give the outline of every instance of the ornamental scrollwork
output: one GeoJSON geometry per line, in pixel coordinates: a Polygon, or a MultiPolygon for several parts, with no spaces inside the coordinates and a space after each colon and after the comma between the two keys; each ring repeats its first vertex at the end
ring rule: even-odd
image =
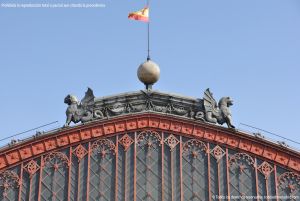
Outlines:
{"type": "Polygon", "coordinates": [[[239,168],[240,173],[243,173],[246,168],[247,170],[247,165],[253,168],[255,167],[255,160],[249,155],[245,153],[237,153],[230,157],[229,162],[230,167],[235,167],[239,168]]]}
{"type": "Polygon", "coordinates": [[[292,196],[296,194],[300,189],[300,175],[296,173],[292,172],[286,172],[284,173],[278,177],[278,186],[281,190],[286,191],[288,192],[290,196],[292,196]]]}
{"type": "Polygon", "coordinates": [[[269,179],[268,178],[273,171],[275,169],[267,162],[265,161],[257,168],[259,172],[261,172],[265,177],[265,179],[269,179]]]}
{"type": "Polygon", "coordinates": [[[101,139],[99,140],[98,140],[93,143],[91,148],[93,152],[99,153],[100,154],[102,158],[106,158],[104,157],[111,155],[115,155],[116,148],[114,142],[108,139],[101,139]]]}
{"type": "Polygon", "coordinates": [[[79,145],[73,150],[73,154],[77,157],[78,161],[78,163],[83,159],[88,152],[81,144],[79,145]]]}
{"type": "Polygon", "coordinates": [[[44,167],[52,167],[56,171],[60,168],[65,166],[68,167],[70,166],[70,162],[68,158],[64,153],[60,152],[53,152],[51,153],[50,153],[43,158],[42,165],[44,167]]]}
{"type": "Polygon", "coordinates": [[[30,178],[39,170],[40,166],[38,165],[36,161],[32,160],[26,164],[23,168],[29,175],[30,178]]]}
{"type": "Polygon", "coordinates": [[[0,188],[4,189],[3,190],[3,195],[2,193],[3,198],[5,198],[9,195],[8,194],[9,189],[18,188],[19,188],[20,184],[20,180],[18,175],[15,172],[8,170],[7,171],[1,172],[0,175],[0,188]]]}
{"type": "Polygon", "coordinates": [[[165,142],[170,148],[171,153],[177,145],[177,144],[181,143],[180,142],[175,136],[171,134],[172,135],[169,135],[165,140],[165,142]]]}
{"type": "Polygon", "coordinates": [[[185,109],[183,106],[179,106],[171,104],[170,107],[169,111],[171,112],[169,113],[172,113],[182,116],[188,115],[189,111],[190,110],[185,109]]]}
{"type": "Polygon", "coordinates": [[[183,144],[183,154],[189,156],[191,156],[192,158],[196,158],[200,155],[199,154],[203,153],[207,154],[208,149],[206,144],[203,142],[195,139],[191,139],[183,144]]]}
{"type": "Polygon", "coordinates": [[[140,133],[139,134],[137,137],[137,142],[138,146],[144,149],[148,150],[157,149],[160,145],[161,147],[162,141],[161,136],[156,131],[148,130],[140,133]]]}
{"type": "Polygon", "coordinates": [[[216,162],[219,162],[225,154],[225,151],[218,145],[214,147],[210,152],[213,157],[218,161],[216,162]]]}
{"type": "Polygon", "coordinates": [[[126,152],[134,142],[134,140],[127,134],[126,134],[121,138],[120,137],[119,142],[123,147],[126,152]]]}

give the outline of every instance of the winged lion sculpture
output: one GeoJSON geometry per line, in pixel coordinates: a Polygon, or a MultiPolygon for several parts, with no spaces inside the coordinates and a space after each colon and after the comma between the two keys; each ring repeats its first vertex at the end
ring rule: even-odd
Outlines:
{"type": "Polygon", "coordinates": [[[232,123],[232,117],[231,112],[229,107],[233,105],[233,100],[229,97],[222,97],[219,102],[217,105],[217,103],[209,89],[207,89],[204,93],[203,104],[204,102],[205,116],[206,120],[211,123],[218,123],[222,125],[222,124],[226,123],[229,129],[230,128],[235,128],[235,127],[232,123]]]}
{"type": "Polygon", "coordinates": [[[92,89],[88,88],[83,99],[79,102],[76,96],[70,94],[65,97],[64,101],[68,106],[66,113],[67,118],[64,127],[65,127],[69,126],[71,122],[76,123],[80,122],[84,123],[89,121],[93,119],[93,113],[94,101],[95,97],[93,93],[92,89]]]}

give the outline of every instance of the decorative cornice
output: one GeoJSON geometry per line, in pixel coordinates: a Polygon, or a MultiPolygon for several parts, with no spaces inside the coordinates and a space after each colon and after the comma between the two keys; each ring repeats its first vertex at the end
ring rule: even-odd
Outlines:
{"type": "Polygon", "coordinates": [[[73,127],[61,129],[51,133],[43,135],[1,150],[0,159],[0,172],[23,162],[29,161],[41,155],[85,142],[122,133],[130,132],[139,130],[154,129],[181,135],[220,145],[256,156],[265,160],[285,167],[294,171],[300,172],[300,153],[271,142],[264,139],[260,139],[245,133],[239,132],[235,130],[209,124],[193,120],[188,120],[184,118],[175,117],[171,115],[165,115],[148,112],[141,114],[134,114],[103,120],[99,120],[73,127]]]}
{"type": "Polygon", "coordinates": [[[76,96],[68,94],[63,101],[68,105],[66,112],[66,122],[64,126],[68,127],[72,121],[74,123],[84,123],[101,119],[133,114],[137,114],[151,111],[152,112],[160,114],[168,114],[189,119],[204,121],[216,124],[222,124],[226,123],[229,128],[233,128],[231,113],[229,108],[234,102],[228,97],[222,97],[217,105],[217,103],[209,89],[204,92],[204,99],[199,99],[191,98],[172,94],[164,93],[158,91],[144,90],[137,92],[126,93],[108,97],[99,98],[95,98],[92,90],[89,87],[83,99],[79,102],[76,96]]]}

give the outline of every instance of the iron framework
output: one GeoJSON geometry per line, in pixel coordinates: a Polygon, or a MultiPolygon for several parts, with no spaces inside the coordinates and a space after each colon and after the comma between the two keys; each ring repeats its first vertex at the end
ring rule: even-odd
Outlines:
{"type": "Polygon", "coordinates": [[[162,131],[158,129],[142,129],[138,131],[120,133],[109,137],[102,137],[84,142],[80,142],[75,145],[44,154],[31,160],[19,164],[0,173],[0,200],[9,201],[33,200],[40,201],[77,201],[81,200],[92,201],[138,201],[142,200],[155,201],[184,201],[188,200],[207,201],[226,199],[235,200],[299,200],[300,192],[300,175],[296,172],[291,172],[276,164],[247,153],[228,148],[228,147],[176,133],[162,131]]]}

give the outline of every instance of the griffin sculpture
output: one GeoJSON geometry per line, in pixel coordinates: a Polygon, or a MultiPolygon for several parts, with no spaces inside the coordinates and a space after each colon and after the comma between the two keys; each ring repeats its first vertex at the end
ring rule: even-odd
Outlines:
{"type": "Polygon", "coordinates": [[[84,98],[79,103],[75,95],[70,95],[70,94],[65,97],[64,101],[68,106],[66,113],[67,118],[64,127],[65,127],[69,126],[71,122],[76,123],[80,122],[84,123],[89,121],[93,119],[93,113],[94,101],[95,97],[93,93],[92,89],[88,88],[87,92],[85,94],[84,98]]]}
{"type": "Polygon", "coordinates": [[[205,116],[206,120],[211,123],[218,123],[222,125],[222,124],[226,123],[229,129],[230,128],[235,128],[232,123],[232,117],[231,112],[229,108],[233,104],[233,100],[229,97],[225,97],[221,98],[218,104],[218,106],[213,96],[213,95],[208,88],[204,93],[203,104],[204,102],[205,116]]]}

